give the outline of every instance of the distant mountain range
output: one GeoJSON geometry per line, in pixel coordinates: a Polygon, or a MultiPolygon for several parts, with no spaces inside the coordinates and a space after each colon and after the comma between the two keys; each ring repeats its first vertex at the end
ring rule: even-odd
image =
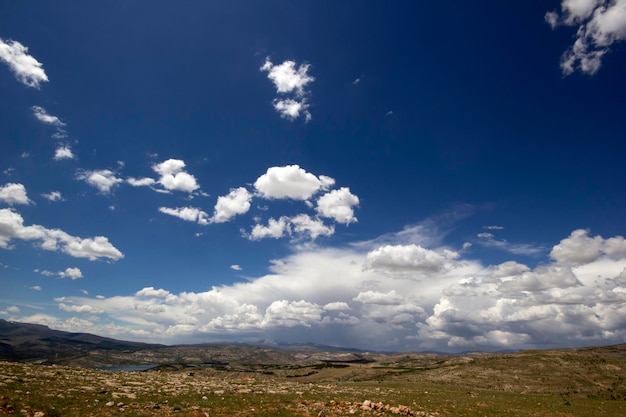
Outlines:
{"type": "Polygon", "coordinates": [[[19,361],[35,361],[52,363],[86,355],[90,352],[96,350],[131,351],[162,348],[162,345],[123,341],[94,335],[86,333],[74,333],[50,329],[48,326],[26,323],[13,322],[0,319],[0,360],[19,361]]]}
{"type": "Polygon", "coordinates": [[[372,362],[371,357],[377,355],[355,349],[341,348],[317,344],[290,344],[262,341],[254,344],[232,343],[214,343],[170,346],[117,340],[86,333],[75,333],[55,330],[43,325],[15,322],[0,319],[0,360],[89,367],[149,364],[196,363],[280,363],[309,362],[313,363],[338,361],[361,363],[372,362]]]}

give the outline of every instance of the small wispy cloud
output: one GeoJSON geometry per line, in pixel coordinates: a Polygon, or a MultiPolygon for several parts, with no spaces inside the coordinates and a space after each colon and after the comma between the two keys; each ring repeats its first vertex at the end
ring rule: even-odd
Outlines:
{"type": "Polygon", "coordinates": [[[57,191],[51,191],[53,192],[41,194],[43,195],[41,196],[43,197],[50,201],[54,202],[59,201],[63,201],[63,198],[61,192],[57,191]]]}
{"type": "Polygon", "coordinates": [[[517,255],[537,255],[544,252],[546,248],[540,245],[524,243],[511,243],[504,239],[498,239],[491,233],[484,232],[477,234],[478,239],[477,243],[485,247],[494,248],[517,255]]]}
{"type": "Polygon", "coordinates": [[[33,113],[36,118],[43,123],[48,124],[55,126],[66,126],[57,116],[50,115],[43,107],[37,106],[32,106],[33,113]]]}
{"type": "Polygon", "coordinates": [[[35,117],[41,122],[45,124],[50,125],[55,127],[55,132],[52,137],[59,140],[67,138],[67,132],[65,129],[66,123],[63,122],[56,116],[49,114],[46,109],[40,106],[32,106],[31,108],[35,117]]]}

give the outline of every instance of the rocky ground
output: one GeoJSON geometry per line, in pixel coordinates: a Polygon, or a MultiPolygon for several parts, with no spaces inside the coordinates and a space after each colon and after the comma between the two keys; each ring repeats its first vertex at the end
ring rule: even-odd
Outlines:
{"type": "Polygon", "coordinates": [[[183,364],[172,364],[141,372],[106,371],[75,367],[0,362],[0,415],[17,415],[33,417],[60,416],[317,416],[362,416],[483,417],[513,416],[520,417],[567,417],[626,416],[626,347],[619,346],[586,350],[540,351],[505,355],[481,354],[450,356],[411,354],[381,355],[374,361],[357,361],[349,355],[344,358],[353,362],[310,362],[310,357],[299,356],[300,363],[271,363],[270,359],[260,364],[244,362],[191,367],[183,364]]]}
{"type": "Polygon", "coordinates": [[[312,415],[319,416],[350,415],[397,415],[431,417],[440,415],[436,412],[428,412],[415,404],[394,404],[366,399],[382,397],[380,387],[340,386],[333,384],[317,384],[286,381],[278,381],[272,378],[261,378],[233,373],[226,378],[213,372],[194,371],[146,372],[103,371],[55,366],[30,365],[2,362],[0,369],[0,414],[41,417],[50,416],[85,416],[141,415],[160,416],[175,415],[198,416],[312,415]]]}

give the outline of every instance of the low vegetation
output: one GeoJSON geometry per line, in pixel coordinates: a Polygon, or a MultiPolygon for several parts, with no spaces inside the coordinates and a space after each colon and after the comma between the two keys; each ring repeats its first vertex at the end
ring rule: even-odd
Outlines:
{"type": "MultiPolygon", "coordinates": [[[[626,345],[601,348],[519,352],[514,354],[472,354],[457,356],[418,354],[343,354],[291,352],[293,360],[287,361],[283,353],[265,349],[238,347],[222,347],[210,355],[211,349],[196,347],[192,357],[222,358],[193,366],[183,360],[139,372],[97,370],[89,368],[7,362],[0,362],[0,415],[47,416],[328,416],[382,416],[495,417],[499,416],[534,417],[569,417],[626,416],[626,345]],[[239,350],[239,356],[228,353],[239,350]]],[[[178,351],[179,359],[185,359],[184,351],[178,351]]]]}

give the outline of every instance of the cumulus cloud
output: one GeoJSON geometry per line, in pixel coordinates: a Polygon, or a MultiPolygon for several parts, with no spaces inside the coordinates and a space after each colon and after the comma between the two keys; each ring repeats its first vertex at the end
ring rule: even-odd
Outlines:
{"type": "Polygon", "coordinates": [[[302,326],[309,327],[320,322],[323,310],[319,305],[302,300],[298,301],[277,300],[267,307],[263,320],[263,326],[282,326],[287,327],[302,326]]]}
{"type": "Polygon", "coordinates": [[[165,214],[177,217],[183,220],[192,222],[196,222],[201,225],[205,225],[209,224],[209,217],[207,213],[198,208],[194,207],[184,207],[174,208],[160,207],[159,211],[165,214]]]}
{"type": "Polygon", "coordinates": [[[306,236],[313,240],[320,236],[329,236],[335,233],[334,226],[327,226],[319,219],[313,218],[305,214],[301,214],[293,217],[283,216],[278,219],[269,218],[267,226],[256,224],[248,236],[249,240],[258,240],[266,238],[272,238],[277,239],[286,236],[291,236],[297,239],[306,236]]]}
{"type": "MultiPolygon", "coordinates": [[[[70,147],[66,145],[60,145],[55,151],[54,160],[72,159],[76,158],[72,151],[70,147]]],[[[100,172],[100,176],[105,171],[92,171],[92,173],[100,172]]],[[[97,188],[99,188],[98,185],[97,188]]]]}
{"type": "Polygon", "coordinates": [[[360,292],[353,300],[366,304],[389,305],[397,305],[402,302],[402,298],[397,294],[395,290],[391,290],[387,293],[383,293],[376,291],[370,291],[360,292]]]}
{"type": "Polygon", "coordinates": [[[338,190],[333,190],[320,197],[317,202],[317,211],[321,216],[331,218],[340,223],[349,224],[353,222],[357,222],[357,218],[354,215],[354,211],[353,207],[359,205],[359,198],[355,195],[351,193],[349,187],[342,187],[338,190]]]}
{"type": "Polygon", "coordinates": [[[305,98],[302,98],[298,100],[290,99],[275,99],[273,102],[274,109],[279,113],[281,117],[290,120],[294,120],[303,115],[306,122],[310,121],[312,118],[311,114],[308,110],[309,106],[305,98]]]}
{"type": "Polygon", "coordinates": [[[295,61],[288,60],[278,65],[274,65],[268,57],[263,65],[259,70],[268,72],[268,77],[274,84],[278,93],[294,93],[298,96],[305,95],[305,87],[315,79],[308,74],[310,64],[301,64],[297,69],[295,61]]]}
{"type": "Polygon", "coordinates": [[[263,65],[259,70],[268,72],[268,77],[273,83],[277,92],[282,97],[274,99],[273,106],[282,117],[290,120],[294,120],[302,115],[305,117],[305,121],[311,120],[311,115],[308,110],[309,106],[305,97],[310,93],[304,88],[310,83],[314,81],[314,78],[308,74],[310,64],[302,64],[297,68],[295,61],[288,60],[278,65],[274,65],[268,57],[263,65]]]}
{"type": "Polygon", "coordinates": [[[0,187],[0,200],[9,205],[15,205],[17,204],[28,205],[32,202],[27,196],[26,190],[23,184],[15,183],[8,183],[5,185],[0,187]]]}
{"type": "Polygon", "coordinates": [[[47,270],[42,270],[36,269],[33,271],[42,274],[40,275],[49,276],[58,276],[62,278],[70,278],[73,280],[83,278],[82,271],[78,268],[74,267],[70,267],[63,271],[55,272],[57,273],[47,270]]]}
{"type": "Polygon", "coordinates": [[[100,258],[107,258],[113,260],[119,260],[125,256],[107,240],[109,239],[100,235],[93,238],[83,238],[72,236],[65,232],[59,229],[48,229],[39,225],[24,226],[24,221],[21,215],[15,211],[10,209],[0,209],[0,248],[7,249],[11,249],[10,242],[15,239],[30,241],[39,241],[42,249],[53,251],[60,251],[73,257],[86,258],[93,260],[100,258]]]}
{"type": "Polygon", "coordinates": [[[160,177],[157,182],[165,189],[169,191],[181,191],[191,193],[199,188],[199,186],[195,177],[184,170],[186,166],[184,161],[176,159],[169,159],[153,166],[153,170],[160,175],[160,177]]]}
{"type": "Polygon", "coordinates": [[[107,169],[103,170],[82,170],[77,173],[76,178],[84,181],[88,184],[98,189],[101,194],[109,194],[113,188],[124,181],[120,178],[116,177],[116,173],[110,170],[107,169]]]}
{"type": "Polygon", "coordinates": [[[335,179],[325,176],[318,177],[313,174],[306,171],[298,165],[288,165],[280,167],[271,167],[255,181],[254,186],[261,197],[268,199],[284,199],[307,200],[314,194],[320,190],[326,190],[335,183],[335,179]]]}
{"type": "Polygon", "coordinates": [[[43,193],[42,196],[48,200],[54,202],[59,201],[63,201],[63,198],[61,192],[57,191],[52,191],[49,193],[43,193]]]}
{"type": "Polygon", "coordinates": [[[234,264],[232,265],[230,265],[230,269],[237,271],[241,271],[243,269],[240,265],[234,264]]]}
{"type": "Polygon", "coordinates": [[[529,271],[531,269],[527,266],[519,263],[515,261],[507,261],[503,263],[491,267],[494,278],[495,277],[501,278],[502,277],[521,275],[521,274],[529,271]]]}
{"type": "MultiPolygon", "coordinates": [[[[227,195],[219,196],[215,205],[213,215],[209,217],[200,207],[181,207],[177,208],[159,207],[160,212],[204,225],[212,223],[225,223],[237,216],[250,212],[253,198],[261,198],[269,200],[283,200],[287,199],[305,202],[303,209],[312,210],[315,205],[311,200],[316,193],[329,190],[336,182],[333,178],[323,175],[316,176],[297,165],[271,167],[253,183],[254,193],[244,187],[232,188],[227,195]]],[[[316,216],[305,213],[268,219],[264,225],[260,217],[255,217],[255,224],[249,233],[242,229],[243,236],[251,240],[290,237],[297,239],[307,237],[313,240],[321,236],[330,236],[336,231],[333,224],[328,225],[320,218],[329,218],[346,225],[358,221],[354,215],[354,209],[359,203],[358,197],[350,192],[349,188],[344,187],[323,194],[317,201],[316,216]]],[[[163,178],[158,181],[148,178],[129,178],[125,181],[133,186],[153,186],[158,183],[164,185],[163,177],[170,175],[181,175],[185,165],[183,161],[171,159],[153,167],[163,178]]],[[[190,193],[197,185],[187,188],[190,193]]],[[[82,178],[88,178],[87,174],[83,174],[82,178]]],[[[193,177],[192,183],[196,184],[193,177]]]]}
{"type": "MultiPolygon", "coordinates": [[[[620,342],[625,337],[626,309],[626,255],[605,248],[619,246],[622,237],[602,238],[604,249],[585,264],[565,265],[558,261],[532,268],[513,260],[491,266],[445,254],[441,249],[414,248],[409,245],[388,245],[402,255],[391,265],[411,269],[426,267],[434,275],[419,282],[401,275],[389,280],[384,272],[362,267],[369,261],[368,253],[386,253],[374,249],[368,252],[357,246],[324,249],[311,245],[302,246],[286,257],[272,261],[268,274],[230,285],[215,287],[207,291],[172,293],[166,289],[147,287],[130,296],[102,297],[66,297],[58,302],[78,312],[86,305],[104,311],[102,319],[117,326],[101,325],[97,333],[126,338],[160,341],[199,341],[211,334],[220,339],[253,340],[263,337],[279,340],[281,336],[302,341],[395,350],[450,350],[553,347],[620,342]],[[440,266],[451,261],[455,262],[453,270],[440,266]]],[[[97,329],[81,324],[73,330],[93,331],[97,329]]],[[[582,244],[598,246],[593,240],[581,240],[582,244]]]]}
{"type": "Polygon", "coordinates": [[[573,45],[561,56],[561,68],[564,75],[568,75],[577,70],[590,75],[595,74],[601,66],[603,57],[610,51],[613,44],[626,39],[626,0],[562,0],[560,13],[556,11],[546,13],[545,19],[554,29],[561,25],[577,27],[576,38],[573,45]]]}
{"type": "Polygon", "coordinates": [[[289,220],[287,217],[282,217],[277,220],[273,218],[269,218],[267,226],[257,224],[253,227],[251,232],[248,236],[250,240],[258,240],[266,238],[272,238],[277,239],[282,237],[286,234],[289,235],[291,230],[289,220]]]}
{"type": "Polygon", "coordinates": [[[388,245],[380,247],[368,253],[366,262],[364,268],[392,274],[401,273],[418,272],[432,274],[448,270],[454,267],[454,261],[459,257],[458,253],[445,249],[440,252],[433,251],[414,244],[409,245],[388,245]]]}
{"type": "Polygon", "coordinates": [[[90,314],[101,314],[105,311],[86,304],[80,305],[68,305],[64,303],[59,303],[59,309],[64,311],[73,313],[90,314]]]}
{"type": "Polygon", "coordinates": [[[289,219],[295,233],[300,235],[304,234],[309,236],[313,240],[320,236],[329,236],[335,233],[334,226],[326,226],[321,220],[312,218],[305,214],[300,214],[289,219]]]}
{"type": "Polygon", "coordinates": [[[223,223],[228,221],[235,216],[248,212],[250,208],[250,201],[253,197],[245,187],[238,187],[240,188],[233,189],[225,196],[220,196],[217,201],[211,221],[215,223],[223,223]]]}
{"type": "Polygon", "coordinates": [[[170,292],[163,289],[156,289],[153,287],[146,287],[141,290],[136,292],[135,295],[139,297],[165,298],[169,296],[170,292]]]}
{"type": "Polygon", "coordinates": [[[28,54],[28,48],[23,45],[19,42],[11,40],[6,41],[0,38],[0,60],[6,63],[19,81],[24,85],[39,89],[40,83],[48,81],[48,77],[43,69],[43,65],[32,56],[28,54]]]}
{"type": "Polygon", "coordinates": [[[571,269],[555,266],[543,267],[539,267],[532,271],[526,271],[514,276],[508,280],[504,281],[499,285],[498,290],[502,292],[533,291],[541,291],[556,288],[567,288],[582,285],[571,269]]]}
{"type": "Polygon", "coordinates": [[[611,258],[621,258],[626,257],[626,240],[621,236],[605,239],[599,236],[591,237],[588,230],[579,229],[572,232],[568,238],[561,240],[559,244],[555,246],[550,253],[550,257],[560,263],[574,265],[586,264],[594,261],[598,259],[602,256],[607,256],[611,258]]]}

